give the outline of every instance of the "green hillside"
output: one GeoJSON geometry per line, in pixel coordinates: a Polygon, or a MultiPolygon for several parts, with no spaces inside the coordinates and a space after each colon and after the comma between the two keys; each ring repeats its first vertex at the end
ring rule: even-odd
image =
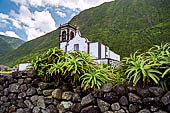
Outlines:
{"type": "Polygon", "coordinates": [[[4,54],[10,51],[14,50],[11,45],[7,43],[7,42],[0,38],[0,55],[1,57],[3,53],[4,54]]]}
{"type": "MultiPolygon", "coordinates": [[[[141,49],[141,51],[145,51],[153,45],[163,43],[170,42],[170,0],[114,0],[116,1],[105,3],[95,8],[91,8],[81,12],[80,14],[76,16],[70,21],[73,25],[77,25],[82,33],[83,37],[85,37],[92,41],[98,41],[108,46],[115,52],[121,55],[121,57],[128,56],[132,52],[136,51],[137,49],[141,49]]],[[[31,41],[24,44],[16,50],[12,51],[3,57],[0,57],[0,63],[2,62],[3,64],[10,65],[14,64],[22,59],[27,60],[32,58],[34,53],[38,53],[38,51],[44,51],[49,48],[56,46],[58,41],[59,32],[57,30],[31,41]]]]}
{"type": "Polygon", "coordinates": [[[57,41],[58,35],[58,31],[54,31],[50,33],[43,36],[27,42],[22,45],[17,49],[9,53],[4,56],[1,56],[0,59],[0,64],[11,65],[21,62],[24,62],[29,60],[43,52],[50,48],[57,46],[58,46],[58,39],[57,41]]]}
{"type": "Polygon", "coordinates": [[[132,52],[137,51],[135,50],[140,49],[145,50],[149,48],[154,44],[158,44],[163,43],[170,42],[170,0],[115,0],[114,2],[106,3],[102,5],[82,12],[77,16],[72,19],[71,23],[75,24],[75,25],[79,26],[84,36],[93,41],[99,41],[107,45],[114,51],[122,56],[127,56],[132,52]]]}
{"type": "Polygon", "coordinates": [[[11,46],[15,49],[17,48],[25,42],[25,41],[22,40],[14,37],[12,37],[0,35],[0,38],[4,40],[8,43],[12,45],[11,46]]]}

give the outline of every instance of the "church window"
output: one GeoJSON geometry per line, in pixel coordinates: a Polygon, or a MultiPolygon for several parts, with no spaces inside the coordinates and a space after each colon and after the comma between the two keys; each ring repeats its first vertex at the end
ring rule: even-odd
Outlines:
{"type": "Polygon", "coordinates": [[[75,51],[79,51],[79,44],[74,44],[74,49],[75,51]]]}
{"type": "Polygon", "coordinates": [[[71,30],[70,37],[71,41],[74,37],[74,34],[71,30]]]}
{"type": "Polygon", "coordinates": [[[65,41],[66,39],[66,31],[63,31],[62,34],[62,41],[65,41]]]}

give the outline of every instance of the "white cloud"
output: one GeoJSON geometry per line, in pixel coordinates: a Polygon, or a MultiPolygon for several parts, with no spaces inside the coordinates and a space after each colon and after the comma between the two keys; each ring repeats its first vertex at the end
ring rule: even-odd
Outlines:
{"type": "Polygon", "coordinates": [[[56,14],[63,18],[66,17],[66,14],[60,11],[57,11],[56,14]]]}
{"type": "Polygon", "coordinates": [[[5,35],[5,33],[4,32],[0,32],[0,35],[5,35]]]}
{"type": "Polygon", "coordinates": [[[0,32],[1,36],[2,35],[13,37],[21,39],[22,38],[18,36],[15,32],[11,31],[8,31],[4,32],[0,32]]]}
{"type": "Polygon", "coordinates": [[[14,26],[18,28],[21,28],[21,24],[24,26],[22,27],[25,31],[27,36],[27,40],[31,40],[47,33],[51,31],[56,29],[55,22],[51,14],[48,10],[42,11],[36,11],[32,13],[30,11],[27,6],[22,5],[19,10],[19,14],[15,13],[16,12],[12,10],[10,13],[10,17],[11,16],[15,19],[11,19],[12,21],[14,26]]]}
{"type": "Polygon", "coordinates": [[[40,6],[45,7],[46,5],[53,6],[57,6],[55,7],[62,6],[73,9],[80,8],[82,10],[83,10],[93,7],[97,6],[105,2],[115,1],[113,0],[11,0],[17,4],[28,5],[30,5],[34,7],[40,6]]]}

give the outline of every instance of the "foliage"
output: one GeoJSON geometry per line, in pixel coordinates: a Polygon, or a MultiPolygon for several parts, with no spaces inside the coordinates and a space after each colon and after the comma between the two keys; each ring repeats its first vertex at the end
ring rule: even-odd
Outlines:
{"type": "Polygon", "coordinates": [[[152,82],[153,82],[158,85],[161,85],[166,91],[170,83],[170,75],[169,77],[170,71],[170,43],[169,45],[168,43],[164,45],[162,43],[161,46],[156,45],[147,51],[147,52],[140,54],[138,51],[133,54],[129,55],[131,56],[129,57],[124,58],[123,63],[125,64],[125,68],[126,72],[123,74],[127,75],[127,77],[130,83],[132,80],[132,82],[134,86],[141,80],[143,81],[143,86],[145,86],[147,82],[147,84],[152,84],[152,82]]]}
{"type": "Polygon", "coordinates": [[[18,38],[6,36],[0,35],[0,39],[2,39],[12,46],[12,48],[16,49],[17,48],[23,44],[24,42],[24,41],[18,38]]]}
{"type": "Polygon", "coordinates": [[[12,46],[5,41],[0,38],[0,54],[3,54],[13,50],[12,46]]]}
{"type": "Polygon", "coordinates": [[[69,82],[69,83],[77,85],[78,84],[80,84],[84,89],[93,88],[99,88],[104,84],[110,82],[114,84],[119,80],[112,72],[111,67],[103,65],[99,65],[94,61],[93,61],[91,56],[84,52],[76,51],[72,53],[66,53],[60,50],[56,47],[57,48],[50,49],[41,56],[37,56],[32,62],[32,67],[33,65],[34,70],[36,70],[38,76],[40,76],[43,80],[48,81],[54,80],[54,79],[51,78],[55,78],[55,80],[69,82]]]}

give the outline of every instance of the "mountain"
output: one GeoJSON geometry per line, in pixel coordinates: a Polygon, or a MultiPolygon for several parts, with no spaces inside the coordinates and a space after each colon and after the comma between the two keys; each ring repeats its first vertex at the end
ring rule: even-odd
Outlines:
{"type": "Polygon", "coordinates": [[[1,57],[3,53],[4,54],[10,51],[14,50],[11,45],[7,43],[7,42],[0,38],[0,55],[1,57]]]}
{"type": "Polygon", "coordinates": [[[18,38],[12,37],[1,35],[0,34],[0,38],[7,42],[7,43],[11,44],[11,45],[15,50],[17,48],[24,43],[26,42],[18,38]]]}
{"type": "MultiPolygon", "coordinates": [[[[91,41],[98,41],[110,47],[110,49],[117,53],[121,55],[121,57],[127,56],[131,53],[139,49],[142,51],[144,51],[151,47],[152,45],[170,42],[170,5],[170,0],[116,0],[112,2],[105,3],[97,7],[91,8],[81,12],[81,13],[73,18],[70,23],[78,26],[82,34],[82,36],[87,38],[91,41]]],[[[0,57],[0,63],[8,65],[12,65],[21,61],[28,60],[46,50],[52,47],[57,46],[58,42],[59,30],[54,31],[36,39],[31,41],[27,42],[17,49],[9,53],[3,57],[0,57]]]]}
{"type": "Polygon", "coordinates": [[[10,65],[10,66],[20,62],[24,62],[29,60],[43,52],[49,49],[50,48],[57,46],[58,46],[58,41],[57,37],[58,39],[59,30],[55,31],[48,33],[47,34],[43,36],[30,41],[26,42],[15,50],[6,54],[7,55],[1,56],[0,57],[0,64],[3,64],[10,65]]]}

